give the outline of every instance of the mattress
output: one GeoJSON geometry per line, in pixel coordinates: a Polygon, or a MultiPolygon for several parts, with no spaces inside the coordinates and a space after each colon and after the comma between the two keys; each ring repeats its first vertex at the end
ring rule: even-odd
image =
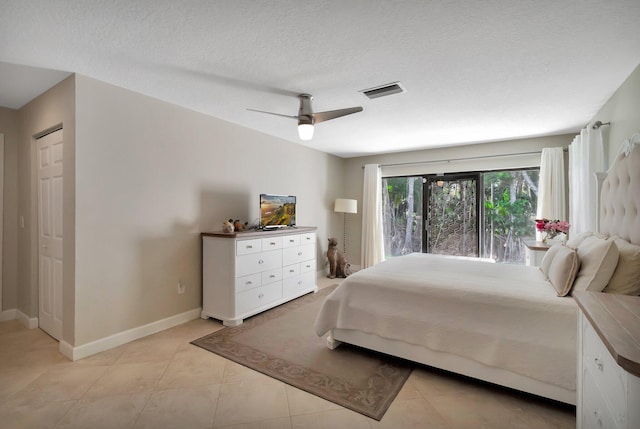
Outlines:
{"type": "Polygon", "coordinates": [[[576,369],[576,333],[577,307],[572,297],[559,298],[538,267],[489,263],[481,261],[418,253],[391,259],[351,275],[327,297],[317,317],[315,325],[316,334],[321,336],[336,328],[359,331],[420,346],[436,351],[454,354],[493,367],[500,368],[569,389],[575,389],[576,369]]]}

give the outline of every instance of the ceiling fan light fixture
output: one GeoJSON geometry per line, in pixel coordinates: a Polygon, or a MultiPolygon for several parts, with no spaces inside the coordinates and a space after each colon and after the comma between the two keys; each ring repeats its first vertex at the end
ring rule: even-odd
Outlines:
{"type": "Polygon", "coordinates": [[[298,130],[299,138],[302,140],[311,140],[313,136],[314,130],[314,125],[310,123],[300,123],[298,126],[298,130]]]}

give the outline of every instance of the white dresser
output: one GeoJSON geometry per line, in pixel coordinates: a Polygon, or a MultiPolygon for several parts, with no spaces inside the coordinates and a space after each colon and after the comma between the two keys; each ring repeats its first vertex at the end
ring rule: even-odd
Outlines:
{"type": "Polygon", "coordinates": [[[316,271],[316,227],[298,227],[293,229],[269,231],[252,231],[232,233],[202,233],[203,307],[201,317],[218,319],[228,326],[235,326],[241,324],[245,318],[263,311],[310,292],[317,292],[316,271]]]}
{"type": "Polygon", "coordinates": [[[573,294],[580,308],[578,326],[577,428],[582,429],[635,429],[640,428],[640,297],[625,296],[588,292],[577,292],[573,294]]]}

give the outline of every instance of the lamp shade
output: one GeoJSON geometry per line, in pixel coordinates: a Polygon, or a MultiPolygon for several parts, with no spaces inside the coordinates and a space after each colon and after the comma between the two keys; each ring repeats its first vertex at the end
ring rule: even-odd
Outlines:
{"type": "Polygon", "coordinates": [[[335,200],[334,211],[344,213],[357,213],[357,200],[353,199],[342,199],[340,198],[335,200]]]}
{"type": "Polygon", "coordinates": [[[311,140],[313,136],[314,130],[314,126],[315,125],[311,124],[302,123],[298,125],[298,129],[299,137],[302,140],[311,140]]]}

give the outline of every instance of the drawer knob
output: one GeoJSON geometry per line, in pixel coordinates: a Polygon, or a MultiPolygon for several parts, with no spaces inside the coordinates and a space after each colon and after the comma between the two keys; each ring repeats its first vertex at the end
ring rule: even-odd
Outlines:
{"type": "Polygon", "coordinates": [[[248,249],[252,249],[252,245],[246,245],[247,250],[248,249]]]}
{"type": "Polygon", "coordinates": [[[298,252],[298,256],[302,256],[304,254],[302,252],[298,252]]]}
{"type": "Polygon", "coordinates": [[[259,264],[263,264],[264,262],[261,258],[258,262],[259,264]]]}
{"type": "Polygon", "coordinates": [[[273,246],[277,245],[276,244],[275,242],[270,242],[269,244],[273,246]]]}
{"type": "Polygon", "coordinates": [[[298,281],[298,285],[302,285],[304,283],[302,281],[298,281]]]}
{"type": "Polygon", "coordinates": [[[594,416],[598,425],[598,426],[602,427],[603,425],[602,419],[601,417],[601,413],[598,409],[594,411],[594,416]]]}
{"type": "Polygon", "coordinates": [[[290,243],[294,243],[296,241],[292,239],[289,240],[290,243]]]}
{"type": "Polygon", "coordinates": [[[253,284],[252,283],[252,281],[248,281],[244,284],[249,285],[253,284]]]}
{"type": "Polygon", "coordinates": [[[597,358],[594,358],[594,362],[598,370],[599,369],[601,372],[603,369],[603,365],[602,361],[599,357],[595,357],[597,358]]]}
{"type": "Polygon", "coordinates": [[[292,273],[296,271],[294,269],[290,269],[289,272],[292,273]]]}
{"type": "Polygon", "coordinates": [[[259,297],[261,300],[264,296],[261,292],[258,297],[259,297]]]}
{"type": "Polygon", "coordinates": [[[308,264],[304,267],[309,268],[310,268],[312,267],[308,264]]]}
{"type": "Polygon", "coordinates": [[[270,274],[270,278],[275,278],[276,276],[272,274],[271,276],[270,274]]]}

